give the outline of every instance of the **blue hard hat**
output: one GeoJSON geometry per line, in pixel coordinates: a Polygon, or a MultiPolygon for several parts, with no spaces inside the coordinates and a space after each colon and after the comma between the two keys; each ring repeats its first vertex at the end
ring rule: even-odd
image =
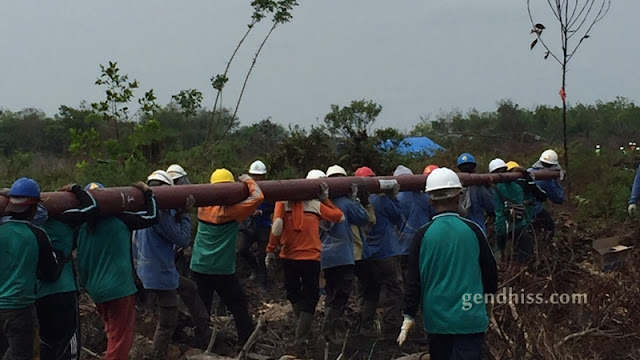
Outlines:
{"type": "Polygon", "coordinates": [[[91,182],[85,186],[85,190],[100,189],[106,188],[101,183],[95,182],[91,182]]]}
{"type": "Polygon", "coordinates": [[[9,193],[9,197],[19,197],[40,198],[40,189],[38,184],[34,180],[29,178],[24,177],[15,181],[12,186],[9,193]]]}
{"type": "Polygon", "coordinates": [[[457,163],[458,168],[460,165],[468,163],[476,165],[476,161],[472,154],[467,153],[463,153],[458,157],[457,162],[457,163]]]}

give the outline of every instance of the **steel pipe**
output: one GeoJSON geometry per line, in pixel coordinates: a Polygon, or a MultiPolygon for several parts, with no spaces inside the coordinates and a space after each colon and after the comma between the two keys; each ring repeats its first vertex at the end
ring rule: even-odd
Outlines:
{"type": "MultiPolygon", "coordinates": [[[[425,188],[426,175],[405,175],[394,177],[337,177],[311,180],[303,179],[258,181],[258,184],[263,192],[267,201],[292,200],[306,200],[314,198],[318,193],[320,183],[325,182],[329,185],[330,197],[347,196],[353,183],[365,188],[371,193],[378,193],[393,188],[394,179],[400,186],[400,191],[421,191],[425,188]]],[[[159,208],[179,208],[183,206],[186,197],[191,194],[195,197],[197,206],[228,205],[238,203],[249,196],[248,188],[242,183],[221,183],[219,184],[200,184],[153,187],[159,208]]],[[[116,187],[90,190],[98,203],[103,214],[115,214],[124,211],[138,211],[143,209],[143,198],[140,191],[132,187],[116,187]]],[[[42,203],[52,216],[78,205],[74,195],[68,192],[44,192],[42,196],[42,203]]],[[[510,182],[522,177],[523,173],[476,174],[458,173],[463,186],[476,185],[489,185],[493,183],[510,182]]],[[[558,178],[559,173],[555,171],[541,171],[535,173],[536,178],[541,180],[558,178]]],[[[7,198],[0,195],[0,209],[3,211],[7,203],[7,198]]]]}

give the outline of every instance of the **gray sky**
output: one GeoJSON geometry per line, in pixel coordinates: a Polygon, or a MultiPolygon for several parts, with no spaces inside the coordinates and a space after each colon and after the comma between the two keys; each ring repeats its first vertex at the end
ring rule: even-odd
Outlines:
{"type": "MultiPolygon", "coordinates": [[[[314,124],[328,112],[330,104],[346,105],[353,99],[372,99],[383,106],[379,124],[409,131],[422,115],[435,115],[455,108],[465,111],[474,107],[482,111],[494,110],[499,99],[510,98],[522,106],[559,103],[560,67],[550,59],[543,60],[543,48],[528,49],[532,39],[524,0],[401,0],[299,0],[300,6],[294,9],[294,20],[276,30],[263,50],[248,86],[238,115],[245,125],[269,116],[278,123],[314,124]]],[[[245,29],[251,15],[250,0],[203,0],[20,1],[1,0],[0,9],[0,107],[16,111],[26,107],[38,107],[53,116],[60,104],[78,106],[81,100],[94,101],[102,99],[103,91],[93,83],[99,74],[99,64],[112,60],[118,61],[122,71],[139,80],[142,91],[153,87],[162,105],[168,103],[172,94],[187,88],[197,88],[205,94],[205,105],[211,108],[214,94],[209,82],[210,76],[223,72],[226,61],[245,29]]],[[[570,102],[591,102],[622,96],[637,100],[640,84],[640,47],[635,44],[640,0],[615,0],[609,15],[597,25],[570,65],[567,92],[570,102]]],[[[224,106],[233,105],[252,56],[269,24],[264,20],[239,54],[229,74],[230,81],[224,95],[224,106]]],[[[539,20],[549,28],[544,37],[556,46],[558,36],[545,0],[531,0],[542,5],[539,20]]]]}

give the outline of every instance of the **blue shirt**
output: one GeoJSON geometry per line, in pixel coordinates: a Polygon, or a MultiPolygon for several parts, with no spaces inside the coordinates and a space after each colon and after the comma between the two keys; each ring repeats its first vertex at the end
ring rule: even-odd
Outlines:
{"type": "Polygon", "coordinates": [[[364,251],[363,255],[363,259],[383,259],[398,255],[400,254],[400,249],[398,238],[393,227],[401,222],[401,214],[400,205],[397,199],[392,199],[385,195],[370,195],[369,201],[374,208],[376,217],[376,222],[366,237],[367,247],[364,251]]]}
{"type": "Polygon", "coordinates": [[[434,213],[433,207],[431,205],[429,195],[423,192],[402,192],[398,194],[398,200],[400,204],[402,220],[399,229],[399,247],[400,255],[408,255],[414,237],[417,231],[424,225],[429,222],[434,213]]]}
{"type": "Polygon", "coordinates": [[[349,199],[345,197],[341,197],[332,200],[335,205],[342,211],[345,217],[345,221],[338,223],[330,223],[323,221],[321,226],[328,229],[321,231],[322,248],[321,253],[321,267],[322,269],[345,265],[351,265],[355,264],[354,251],[354,240],[351,225],[359,226],[367,226],[369,219],[367,211],[360,203],[349,199]]]}
{"type": "Polygon", "coordinates": [[[145,289],[164,290],[178,289],[179,275],[176,268],[174,251],[176,247],[186,247],[190,244],[192,226],[189,216],[185,216],[180,219],[176,218],[176,211],[172,209],[158,211],[159,222],[155,225],[135,232],[133,243],[133,254],[136,271],[145,289]]]}
{"type": "MultiPolygon", "coordinates": [[[[560,182],[556,179],[549,180],[535,180],[536,184],[540,189],[546,193],[548,199],[557,204],[562,204],[564,200],[564,191],[560,182]]],[[[540,161],[537,161],[530,170],[534,172],[537,171],[547,170],[552,171],[562,171],[559,165],[547,168],[542,165],[540,161]]],[[[543,210],[542,202],[536,200],[535,208],[536,214],[543,210]]]]}
{"type": "Polygon", "coordinates": [[[471,206],[465,218],[474,222],[486,233],[485,218],[485,213],[493,213],[495,210],[495,205],[493,197],[489,191],[485,186],[477,185],[468,186],[468,191],[470,191],[471,201],[471,206]]]}
{"type": "Polygon", "coordinates": [[[629,200],[628,204],[636,204],[640,198],[640,165],[636,171],[636,173],[632,188],[630,200],[629,200]]]}

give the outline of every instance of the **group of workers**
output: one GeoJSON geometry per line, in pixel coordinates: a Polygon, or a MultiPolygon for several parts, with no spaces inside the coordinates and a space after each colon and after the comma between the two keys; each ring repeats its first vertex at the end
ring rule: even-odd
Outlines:
{"type": "MultiPolygon", "coordinates": [[[[533,252],[529,225],[538,221],[553,237],[554,221],[541,204],[547,198],[558,204],[564,199],[559,180],[535,180],[535,171],[554,170],[563,173],[554,150],[546,150],[532,167],[526,171],[516,163],[495,159],[489,165],[489,172],[523,171],[525,177],[515,182],[463,187],[455,171],[429,164],[423,172],[427,177],[425,191],[401,191],[397,182],[377,195],[353,184],[348,195],[330,199],[328,182],[320,182],[317,196],[312,200],[267,202],[257,182],[267,175],[267,166],[258,159],[237,179],[248,187],[249,196],[237,204],[206,206],[197,208],[197,227],[190,258],[190,277],[185,276],[176,269],[175,252],[191,246],[191,213],[196,199],[188,195],[181,209],[158,209],[152,187],[190,184],[185,170],[177,164],[154,172],[145,181],[134,184],[145,196],[145,211],[103,215],[91,193],[105,187],[100,184],[70,185],[60,190],[73,192],[80,206],[49,216],[41,205],[39,185],[32,179],[20,178],[3,194],[9,198],[0,232],[0,326],[10,346],[3,359],[33,359],[35,336],[39,336],[41,359],[79,359],[79,327],[78,292],[81,285],[88,293],[105,323],[108,344],[104,359],[127,359],[133,343],[136,297],[139,288],[155,294],[158,322],[149,359],[164,359],[178,322],[179,296],[187,307],[194,324],[196,338],[207,340],[213,295],[217,293],[235,320],[239,346],[246,342],[254,329],[245,292],[236,273],[236,252],[252,267],[252,278],[263,288],[279,262],[284,274],[284,288],[296,316],[294,349],[304,349],[310,339],[314,313],[320,297],[319,274],[324,274],[326,296],[321,335],[328,343],[341,342],[347,327],[341,319],[356,282],[360,301],[358,333],[375,336],[402,328],[397,342],[404,343],[420,303],[425,329],[433,338],[430,349],[433,359],[449,358],[454,354],[466,351],[470,358],[479,358],[488,321],[484,306],[463,312],[460,306],[463,293],[485,294],[497,291],[497,266],[487,236],[485,220],[493,217],[498,251],[502,254],[512,241],[518,262],[527,262],[533,252]],[[383,307],[382,322],[376,313],[383,307]]],[[[315,169],[308,172],[307,180],[349,176],[345,169],[336,164],[325,171],[315,169]]],[[[461,173],[474,173],[478,164],[470,153],[460,154],[456,166],[461,173]]],[[[236,182],[233,174],[227,169],[215,169],[210,178],[211,184],[236,182]]],[[[353,175],[361,177],[377,176],[367,166],[358,168],[353,175]]],[[[399,164],[393,176],[414,175],[410,169],[399,164]]]]}

